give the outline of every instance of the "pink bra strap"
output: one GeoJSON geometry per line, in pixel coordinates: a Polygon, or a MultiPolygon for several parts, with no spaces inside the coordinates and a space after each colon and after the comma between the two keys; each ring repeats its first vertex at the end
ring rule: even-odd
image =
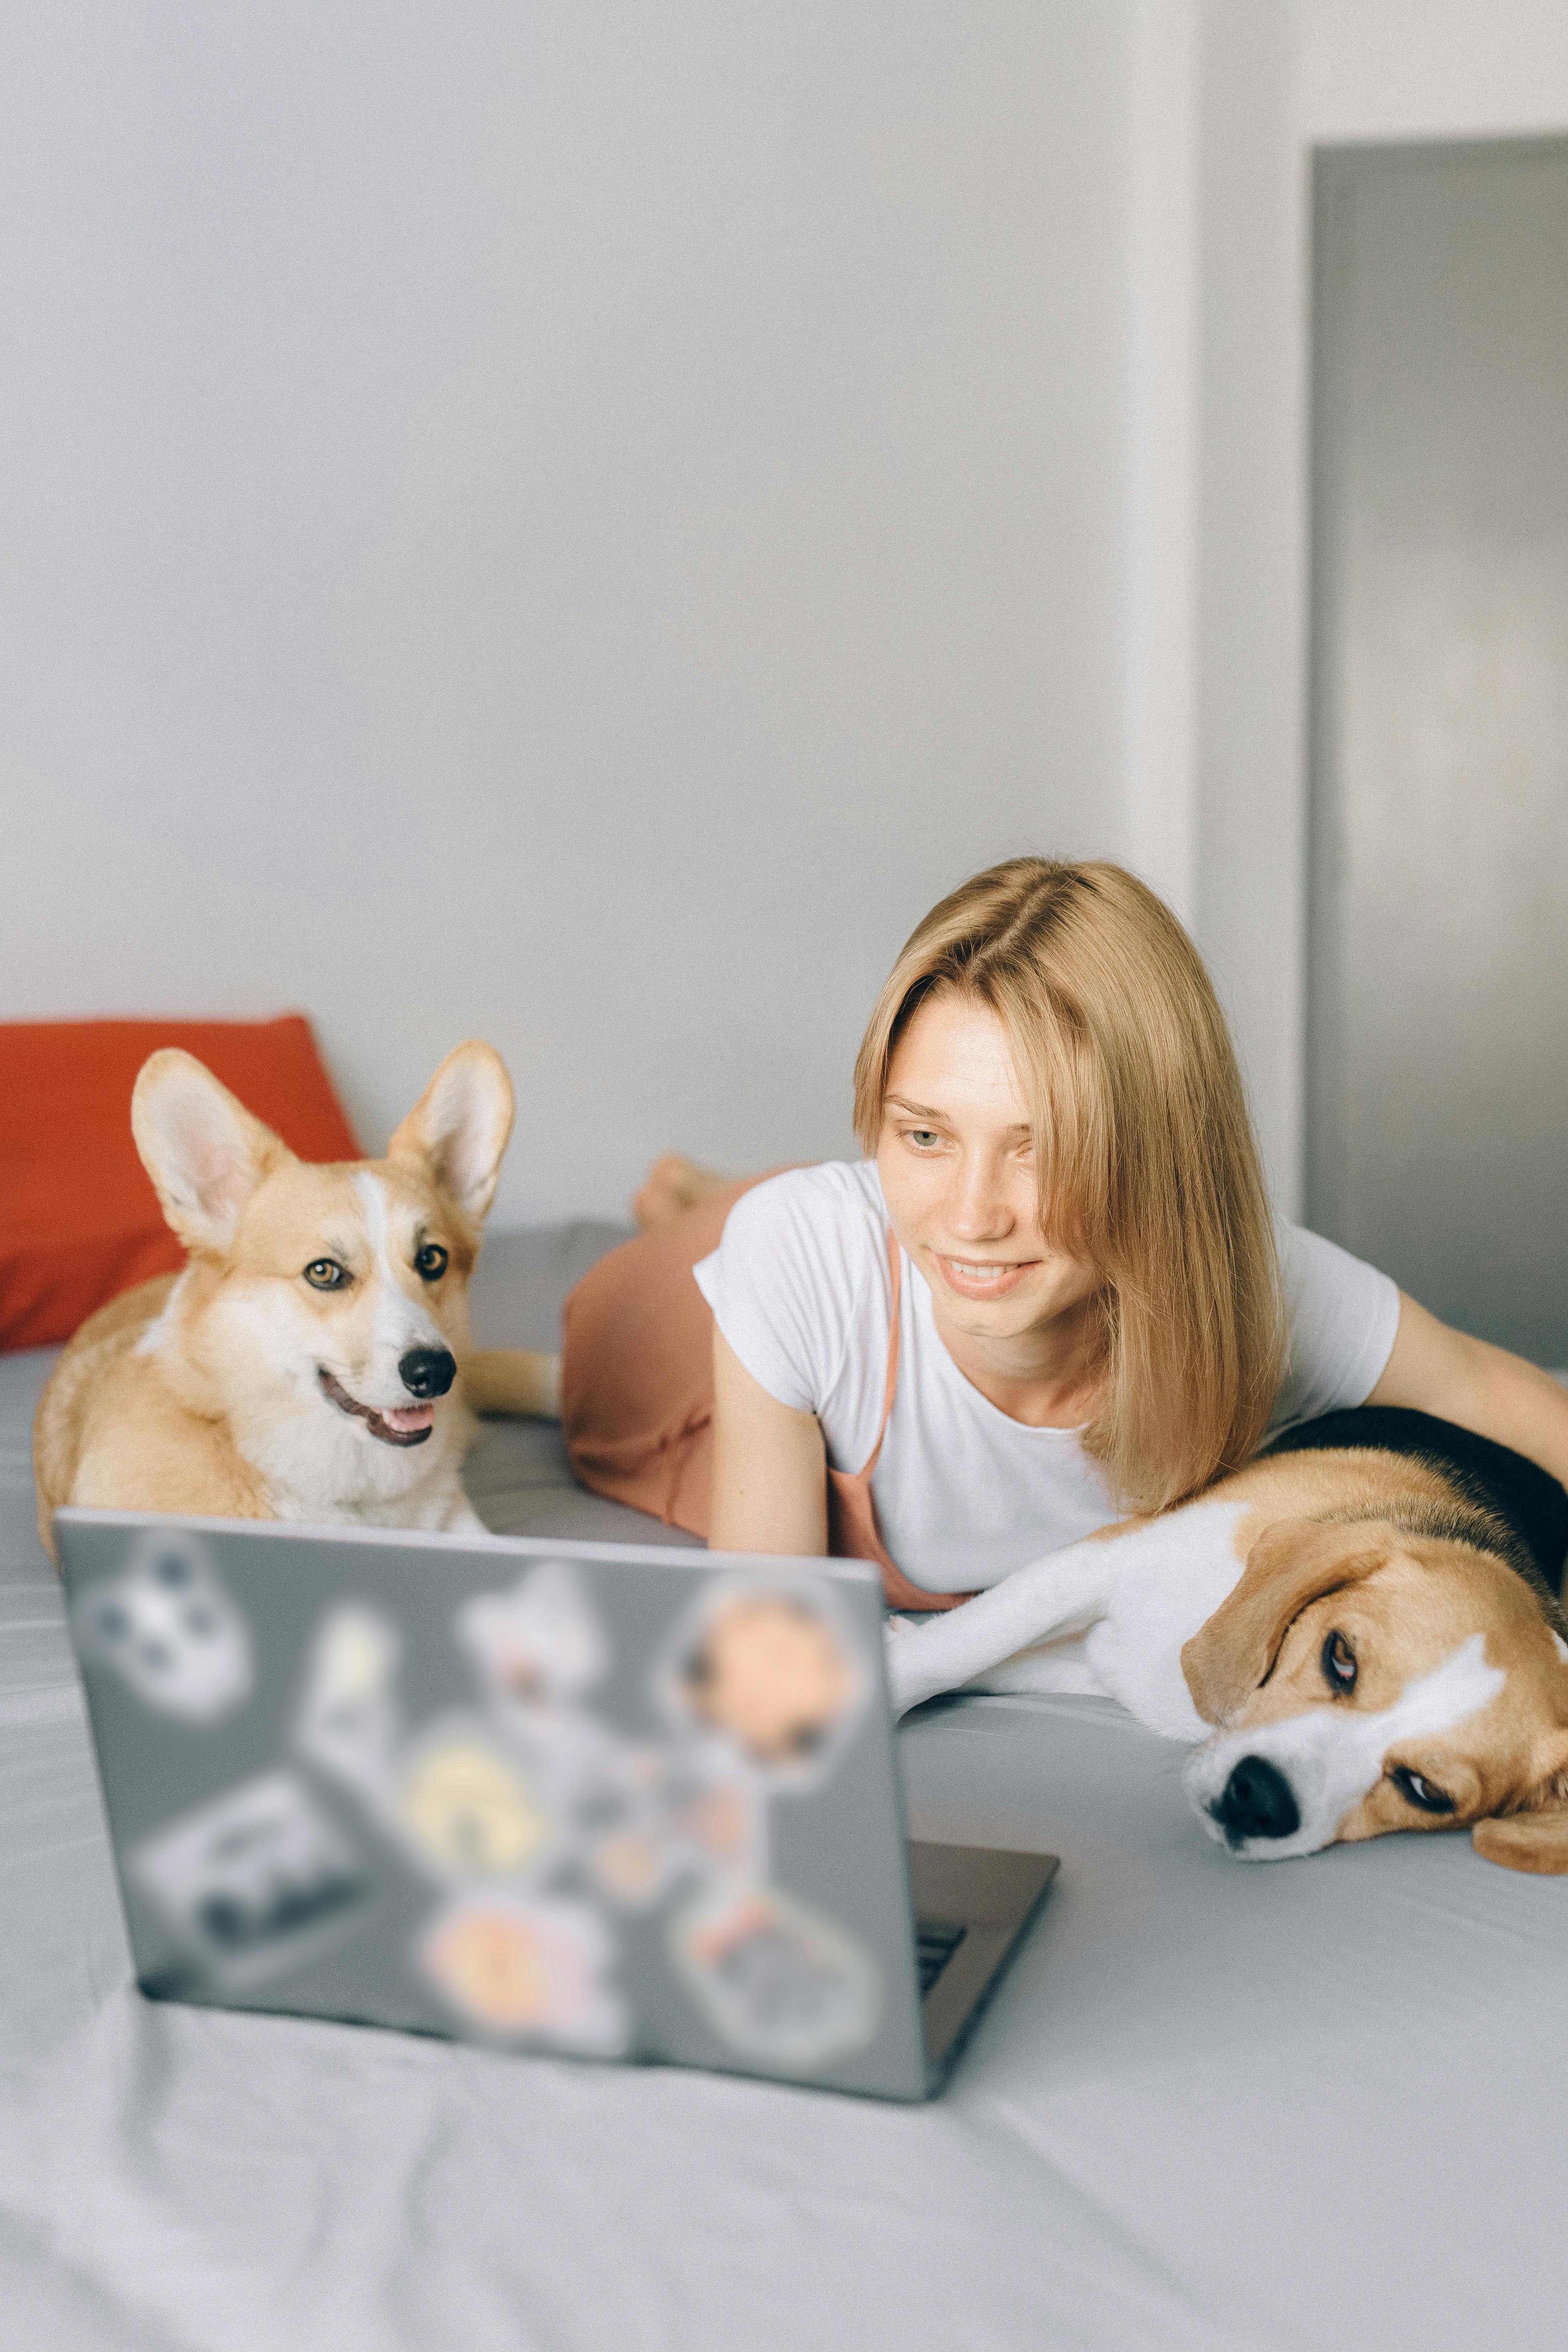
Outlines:
{"type": "Polygon", "coordinates": [[[890,1279],[890,1319],[883,1410],[876,1442],[870,1454],[858,1475],[859,1481],[869,1481],[879,1456],[893,1405],[899,1373],[900,1341],[901,1258],[898,1241],[889,1225],[888,1245],[890,1279]]]}

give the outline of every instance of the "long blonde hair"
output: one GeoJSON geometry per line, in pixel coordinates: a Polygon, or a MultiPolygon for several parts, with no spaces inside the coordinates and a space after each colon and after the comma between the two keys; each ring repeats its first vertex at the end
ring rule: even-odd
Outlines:
{"type": "Polygon", "coordinates": [[[1102,1401],[1084,1436],[1123,1508],[1163,1509],[1247,1460],[1263,1435],[1281,1373],[1284,1320],[1272,1223],[1238,1069],[1223,1015],[1200,958],[1179,922],[1149,888],[1119,866],[1018,857],[973,877],[937,905],[911,934],[878,1000],[858,1054],[855,1076],[855,1131],[868,1155],[877,1150],[892,1051],[919,1003],[937,991],[956,991],[991,1008],[1005,1029],[1032,1125],[1042,1228],[1051,1243],[1089,1259],[1101,1275],[1106,1359],[1102,1401]]]}

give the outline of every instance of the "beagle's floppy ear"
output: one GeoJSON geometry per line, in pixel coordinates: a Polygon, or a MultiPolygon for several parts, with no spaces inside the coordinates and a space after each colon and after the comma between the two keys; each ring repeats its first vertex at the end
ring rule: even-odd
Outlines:
{"type": "Polygon", "coordinates": [[[1393,1530],[1379,1524],[1323,1523],[1305,1517],[1271,1524],[1252,1545],[1240,1580],[1216,1611],[1182,1649],[1181,1664],[1195,1709],[1207,1723],[1221,1724],[1252,1695],[1271,1671],[1289,1626],[1301,1610],[1324,1594],[1361,1580],[1386,1560],[1393,1530]]]}
{"type": "Polygon", "coordinates": [[[1557,1799],[1537,1811],[1479,1821],[1472,1825],[1472,1843],[1477,1852],[1489,1861],[1518,1871],[1543,1874],[1568,1874],[1568,1801],[1557,1799]]]}
{"type": "MultiPolygon", "coordinates": [[[[1537,1801],[1528,1802],[1522,1811],[1478,1821],[1472,1826],[1472,1845],[1485,1859],[1512,1869],[1540,1874],[1568,1874],[1568,1725],[1561,1720],[1535,1755],[1537,1801]]],[[[1558,1682],[1565,1693],[1558,1705],[1568,1711],[1568,1666],[1558,1668],[1558,1682]]]]}
{"type": "Polygon", "coordinates": [[[286,1145],[232,1095],[200,1061],[179,1048],[165,1048],[154,1053],[141,1068],[132,1097],[132,1128],[137,1150],[153,1181],[167,1223],[193,1252],[223,1255],[232,1247],[242,1210],[266,1172],[293,1158],[286,1145]]]}
{"type": "Polygon", "coordinates": [[[422,1160],[442,1192],[475,1223],[482,1223],[492,1202],[514,1117],[514,1098],[510,1078],[499,1055],[484,1043],[472,1039],[456,1048],[441,1064],[420,1099],[390,1139],[388,1157],[422,1160]]]}

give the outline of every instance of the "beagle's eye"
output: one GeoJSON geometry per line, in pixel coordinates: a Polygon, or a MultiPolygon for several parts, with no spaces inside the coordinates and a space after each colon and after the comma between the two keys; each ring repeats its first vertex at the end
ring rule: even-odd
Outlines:
{"type": "Polygon", "coordinates": [[[310,1262],[303,1270],[304,1279],[314,1288],[324,1291],[337,1290],[345,1286],[353,1280],[346,1269],[336,1260],[323,1257],[310,1262]]]}
{"type": "Polygon", "coordinates": [[[448,1265],[448,1253],[442,1245],[427,1242],[416,1253],[414,1261],[415,1269],[425,1282],[433,1282],[440,1278],[448,1265]]]}
{"type": "Polygon", "coordinates": [[[1358,1674],[1357,1661],[1353,1651],[1345,1636],[1336,1630],[1330,1633],[1324,1642],[1321,1654],[1321,1664],[1324,1678],[1335,1696],[1349,1696],[1355,1688],[1358,1674]]]}
{"type": "Polygon", "coordinates": [[[1422,1811],[1436,1815],[1452,1814],[1456,1809],[1454,1800],[1422,1775],[1405,1767],[1397,1766],[1391,1769],[1388,1777],[1405,1799],[1422,1811]]]}

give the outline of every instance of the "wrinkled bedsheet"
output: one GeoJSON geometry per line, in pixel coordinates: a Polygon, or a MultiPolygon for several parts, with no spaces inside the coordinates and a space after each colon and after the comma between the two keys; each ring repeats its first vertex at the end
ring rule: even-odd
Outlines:
{"type": "MultiPolygon", "coordinates": [[[[1233,1865],[1185,1811],[1177,1779],[1181,1755],[1100,1699],[966,1699],[927,1709],[899,1734],[914,1827],[1060,1853],[1058,1884],[945,2096],[921,2111],[696,2074],[515,2058],[360,2029],[146,2004],[132,1987],[87,1733],[57,1590],[33,1529],[27,1425],[50,1356],[0,1358],[0,2343],[7,2351],[377,2352],[381,2349],[698,2352],[781,2347],[1042,2352],[1044,2347],[1356,2347],[1356,2352],[1555,2347],[1568,2305],[1568,2064],[1561,2018],[1568,1951],[1568,1880],[1528,1879],[1482,1864],[1462,1836],[1407,1836],[1273,1867],[1233,1865]]],[[[649,1523],[575,1490],[549,1425],[489,1423],[475,1454],[469,1488],[488,1522],[510,1532],[650,1535],[649,1523]]],[[[492,1240],[476,1291],[480,1339],[547,1344],[563,1287],[616,1233],[586,1225],[492,1240]]]]}

